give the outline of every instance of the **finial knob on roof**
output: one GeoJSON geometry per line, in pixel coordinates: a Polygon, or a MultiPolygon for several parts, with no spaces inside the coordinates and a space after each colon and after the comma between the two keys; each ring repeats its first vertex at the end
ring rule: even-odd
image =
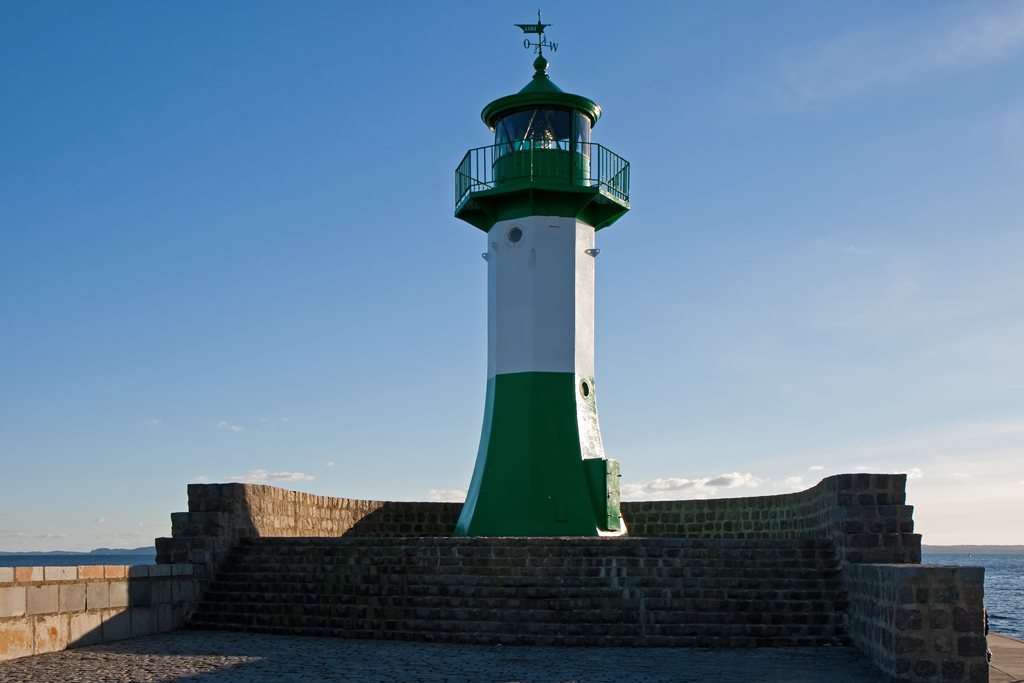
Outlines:
{"type": "Polygon", "coordinates": [[[533,65],[536,71],[534,78],[543,77],[547,77],[546,70],[549,64],[547,60],[542,55],[537,57],[534,62],[533,65]]]}

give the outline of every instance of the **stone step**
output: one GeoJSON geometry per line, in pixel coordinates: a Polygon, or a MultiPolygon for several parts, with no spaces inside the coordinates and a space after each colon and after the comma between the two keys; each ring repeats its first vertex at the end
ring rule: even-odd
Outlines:
{"type": "Polygon", "coordinates": [[[560,571],[570,567],[580,573],[604,572],[622,569],[652,572],[691,572],[733,570],[738,571],[772,570],[777,571],[825,571],[838,569],[834,561],[812,559],[806,560],[763,560],[694,559],[627,561],[616,558],[576,562],[565,559],[559,560],[510,562],[505,560],[489,558],[485,560],[440,561],[436,558],[395,559],[360,557],[345,561],[325,561],[310,563],[304,558],[285,559],[280,558],[244,556],[225,566],[227,570],[242,570],[270,567],[279,572],[313,573],[336,571],[342,567],[350,571],[370,571],[377,566],[386,566],[401,571],[473,571],[530,572],[537,573],[560,571]]]}
{"type": "Polygon", "coordinates": [[[440,548],[428,546],[388,546],[376,548],[364,545],[334,546],[249,546],[252,555],[269,558],[296,556],[316,559],[345,558],[364,553],[371,547],[375,557],[402,557],[457,558],[470,561],[477,558],[510,560],[519,559],[570,558],[583,560],[615,557],[635,559],[723,559],[727,558],[750,559],[774,558],[781,559],[811,559],[834,560],[834,549],[796,548],[693,549],[681,548],[633,548],[611,545],[606,547],[596,546],[581,548],[512,548],[506,549],[463,547],[440,548]]]}
{"type": "Polygon", "coordinates": [[[466,570],[491,570],[495,568],[538,571],[571,568],[581,571],[621,569],[634,569],[648,571],[718,569],[826,570],[839,568],[839,564],[833,559],[807,558],[803,559],[783,558],[740,559],[736,558],[627,558],[612,556],[601,558],[449,558],[427,557],[379,557],[362,554],[344,558],[313,558],[306,556],[275,557],[246,555],[232,559],[230,564],[241,567],[274,567],[279,570],[302,572],[330,571],[344,566],[353,570],[370,569],[377,566],[386,566],[414,570],[427,567],[452,568],[466,570]]]}
{"type": "Polygon", "coordinates": [[[398,595],[421,596],[484,597],[508,599],[520,597],[572,596],[581,598],[628,594],[643,597],[738,597],[763,596],[767,599],[805,599],[805,596],[842,594],[843,588],[834,582],[779,582],[775,585],[734,583],[722,582],[718,585],[680,584],[663,584],[649,585],[627,581],[618,583],[609,581],[581,584],[568,580],[562,585],[540,585],[532,583],[473,584],[455,582],[440,584],[393,582],[385,580],[378,582],[338,582],[332,583],[219,581],[210,585],[209,592],[310,595],[323,596],[357,595],[364,596],[389,596],[398,595]]]}
{"type": "Polygon", "coordinates": [[[755,569],[703,568],[690,571],[683,569],[654,571],[620,568],[603,571],[579,571],[570,567],[558,569],[528,570],[522,571],[497,568],[493,571],[466,569],[425,568],[414,572],[402,567],[382,565],[371,570],[354,571],[348,567],[339,567],[332,571],[312,572],[295,572],[272,567],[240,567],[236,565],[226,567],[222,572],[223,576],[242,577],[246,580],[255,581],[272,580],[307,583],[344,580],[373,581],[382,576],[396,577],[396,580],[413,580],[427,582],[442,582],[446,580],[463,580],[474,583],[503,582],[557,583],[568,578],[579,581],[605,581],[630,578],[638,581],[667,582],[761,581],[784,580],[792,581],[815,580],[837,580],[838,572],[830,570],[798,569],[755,569]]]}
{"type": "Polygon", "coordinates": [[[422,586],[442,588],[457,586],[476,589],[501,588],[556,588],[560,589],[613,587],[620,588],[680,589],[695,588],[710,590],[742,589],[747,590],[829,590],[840,589],[842,585],[838,576],[822,576],[821,572],[798,575],[757,576],[729,575],[691,577],[637,575],[625,573],[608,576],[575,576],[567,571],[549,576],[483,575],[448,573],[414,574],[392,573],[385,570],[371,574],[339,573],[325,575],[264,572],[232,572],[220,574],[216,583],[247,584],[273,590],[281,586],[300,585],[309,588],[318,587],[330,590],[335,587],[357,585],[390,587],[401,586],[422,586]]]}
{"type": "Polygon", "coordinates": [[[427,591],[419,587],[398,591],[368,591],[356,586],[353,590],[326,593],[298,590],[268,592],[246,586],[237,586],[235,591],[211,590],[204,594],[204,598],[212,602],[226,602],[232,600],[245,600],[303,604],[317,602],[338,602],[344,599],[365,601],[406,600],[426,601],[439,600],[497,600],[501,601],[520,600],[560,600],[581,603],[588,600],[733,600],[759,603],[808,602],[845,602],[845,591],[722,591],[706,592],[682,590],[672,591],[660,591],[613,588],[578,590],[532,589],[481,591],[452,590],[448,591],[427,591]]]}
{"type": "Polygon", "coordinates": [[[332,619],[327,622],[315,617],[303,618],[254,615],[230,615],[232,620],[196,622],[198,628],[296,635],[488,644],[547,645],[716,647],[765,647],[831,645],[848,645],[849,639],[842,628],[830,625],[706,624],[574,624],[554,623],[506,624],[495,630],[493,622],[474,622],[431,620],[358,620],[332,619]]]}
{"type": "Polygon", "coordinates": [[[510,576],[557,576],[567,574],[585,577],[601,577],[628,574],[661,577],[694,578],[736,575],[743,576],[785,575],[804,576],[825,573],[838,574],[838,566],[820,561],[775,563],[761,562],[681,562],[669,564],[641,564],[608,563],[603,565],[555,564],[513,564],[494,559],[487,563],[446,564],[425,561],[409,563],[361,559],[357,562],[310,564],[254,561],[250,558],[239,558],[222,565],[222,571],[247,573],[270,572],[277,574],[314,575],[330,575],[338,573],[372,575],[384,569],[393,574],[452,574],[510,576]]]}
{"type": "Polygon", "coordinates": [[[258,632],[281,635],[391,640],[484,645],[518,645],[584,647],[680,647],[718,648],[771,647],[806,647],[826,645],[849,646],[851,640],[846,636],[721,636],[707,635],[674,637],[668,636],[603,636],[507,634],[482,633],[405,631],[396,629],[372,631],[315,626],[307,627],[254,626],[233,624],[204,624],[197,627],[206,630],[216,630],[238,632],[258,632]]]}
{"type": "Polygon", "coordinates": [[[313,561],[303,556],[286,558],[260,557],[245,554],[231,559],[225,567],[272,567],[278,571],[317,572],[348,568],[353,571],[367,571],[379,566],[393,567],[408,571],[439,568],[460,571],[558,571],[568,568],[584,572],[630,569],[642,571],[701,570],[756,570],[760,569],[806,571],[833,570],[839,567],[835,560],[807,559],[802,560],[786,559],[773,560],[769,559],[738,560],[726,558],[701,558],[643,559],[614,557],[573,559],[569,558],[553,558],[517,560],[497,558],[439,558],[375,557],[365,554],[346,559],[329,558],[313,561]]]}
{"type": "Polygon", "coordinates": [[[695,563],[702,561],[719,562],[763,562],[767,563],[819,561],[835,565],[834,550],[773,549],[736,551],[718,550],[687,551],[683,549],[666,549],[657,553],[638,553],[612,547],[605,549],[594,547],[584,552],[563,552],[531,549],[516,553],[498,553],[488,548],[479,549],[480,553],[474,555],[473,548],[449,549],[443,552],[428,548],[376,548],[361,546],[341,548],[300,547],[261,548],[245,548],[247,556],[262,562],[293,562],[297,557],[310,564],[339,563],[351,562],[358,558],[401,563],[416,563],[419,559],[442,564],[487,564],[499,561],[504,563],[543,566],[550,564],[560,565],[567,562],[582,566],[600,566],[610,563],[623,563],[627,565],[695,563]]]}
{"type": "Polygon", "coordinates": [[[775,589],[745,588],[656,587],[652,588],[601,586],[574,587],[568,586],[501,586],[479,587],[454,585],[450,586],[397,585],[391,586],[369,586],[365,584],[342,584],[326,585],[304,584],[251,584],[243,582],[216,582],[210,588],[206,595],[243,595],[290,596],[302,600],[304,595],[316,600],[344,596],[371,597],[405,596],[419,598],[434,597],[457,598],[490,598],[508,600],[519,598],[546,598],[561,597],[579,599],[631,596],[649,598],[763,599],[768,600],[807,600],[826,599],[845,594],[841,588],[832,585],[826,588],[808,587],[775,589]]]}
{"type": "Polygon", "coordinates": [[[225,603],[203,602],[199,613],[204,619],[217,620],[240,614],[328,619],[342,618],[368,620],[377,619],[423,619],[461,621],[484,621],[507,624],[518,623],[624,623],[690,624],[695,623],[797,625],[827,625],[844,626],[846,619],[837,602],[827,605],[766,605],[763,609],[749,610],[749,603],[738,602],[732,605],[712,604],[703,607],[687,605],[685,609],[678,609],[669,604],[626,604],[592,605],[586,608],[537,603],[517,606],[488,607],[477,605],[436,607],[424,605],[369,606],[354,604],[312,604],[302,605],[239,601],[225,603]]]}
{"type": "Polygon", "coordinates": [[[262,552],[271,553],[290,548],[312,548],[336,550],[359,547],[373,547],[379,552],[432,552],[436,554],[449,554],[468,549],[479,555],[485,553],[509,556],[528,554],[586,554],[596,549],[603,553],[616,552],[637,554],[642,556],[684,552],[742,552],[751,550],[777,552],[782,551],[832,551],[832,542],[807,539],[760,540],[657,538],[630,539],[626,538],[479,539],[475,538],[356,538],[342,537],[309,539],[297,538],[257,538],[239,539],[240,545],[257,548],[262,552]]]}
{"type": "Polygon", "coordinates": [[[263,596],[268,601],[280,602],[293,601],[300,603],[346,597],[357,598],[373,597],[381,599],[399,597],[421,600],[436,599],[510,600],[523,599],[561,599],[584,600],[609,599],[653,599],[762,600],[778,602],[842,600],[845,592],[838,587],[829,590],[809,589],[764,590],[747,588],[725,589],[674,588],[640,589],[632,587],[620,588],[607,586],[579,588],[559,587],[531,587],[515,588],[506,586],[483,588],[460,586],[430,587],[420,586],[387,587],[392,590],[379,590],[363,585],[312,586],[299,584],[285,584],[270,586],[228,582],[216,582],[205,595],[212,601],[263,596]]]}
{"type": "Polygon", "coordinates": [[[401,546],[408,547],[460,547],[489,548],[501,551],[535,547],[556,548],[559,552],[575,548],[596,547],[604,549],[611,547],[638,548],[644,551],[652,551],[661,548],[812,548],[832,549],[832,542],[828,539],[790,538],[726,539],[664,537],[616,537],[612,538],[592,537],[386,537],[372,536],[362,537],[344,536],[340,537],[260,537],[239,539],[240,544],[263,547],[290,546],[315,546],[319,547],[360,545],[381,548],[401,546]]]}
{"type": "Polygon", "coordinates": [[[822,635],[833,636],[845,634],[843,622],[824,619],[795,621],[785,618],[791,615],[767,615],[760,621],[721,618],[723,615],[702,615],[719,619],[679,620],[674,613],[646,613],[641,621],[635,613],[616,614],[599,611],[590,618],[566,619],[564,613],[538,611],[534,614],[508,615],[515,618],[497,620],[469,613],[456,616],[444,614],[419,615],[399,613],[361,616],[309,614],[268,614],[261,612],[223,612],[206,615],[195,623],[291,627],[324,627],[378,631],[393,629],[411,631],[418,630],[444,632],[521,633],[556,635],[588,634],[593,635],[646,635],[694,636],[704,634],[724,636],[755,635],[763,637],[784,635],[801,636],[822,635]]]}

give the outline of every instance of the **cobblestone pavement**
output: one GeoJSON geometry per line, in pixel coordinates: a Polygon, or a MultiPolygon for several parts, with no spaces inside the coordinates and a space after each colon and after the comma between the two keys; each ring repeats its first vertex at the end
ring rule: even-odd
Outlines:
{"type": "Polygon", "coordinates": [[[479,646],[278,636],[197,631],[178,632],[74,649],[0,663],[0,683],[67,681],[125,683],[161,682],[194,683],[287,683],[301,681],[380,683],[638,683],[705,681],[724,683],[757,681],[795,683],[882,683],[887,679],[853,647],[760,649],[580,648],[479,646]]]}

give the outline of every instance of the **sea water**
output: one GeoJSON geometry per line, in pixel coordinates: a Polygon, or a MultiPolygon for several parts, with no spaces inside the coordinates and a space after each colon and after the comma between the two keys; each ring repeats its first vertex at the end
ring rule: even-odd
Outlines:
{"type": "Polygon", "coordinates": [[[922,557],[922,564],[968,566],[985,566],[985,583],[984,587],[985,601],[991,631],[1019,639],[1024,639],[1024,555],[982,554],[946,554],[924,553],[922,557]]]}
{"type": "Polygon", "coordinates": [[[51,554],[20,554],[16,555],[0,555],[0,567],[73,566],[106,565],[132,565],[155,564],[155,554],[141,555],[117,554],[113,555],[93,554],[73,554],[69,555],[51,554]]]}

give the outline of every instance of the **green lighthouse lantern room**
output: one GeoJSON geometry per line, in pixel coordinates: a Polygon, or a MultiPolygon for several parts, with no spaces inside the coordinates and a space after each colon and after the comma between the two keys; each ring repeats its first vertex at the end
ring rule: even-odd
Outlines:
{"type": "MultiPolygon", "coordinates": [[[[455,216],[486,232],[496,221],[539,213],[556,207],[566,215],[576,216],[598,229],[611,225],[628,210],[629,163],[600,145],[591,142],[591,131],[601,116],[601,108],[590,99],[562,91],[547,75],[548,62],[541,52],[534,62],[535,73],[529,83],[517,93],[491,102],[482,110],[481,119],[494,133],[494,145],[468,151],[457,171],[455,216]]],[[[519,25],[541,34],[539,50],[552,45],[543,39],[542,29],[549,25],[519,25]]]]}
{"type": "Polygon", "coordinates": [[[614,223],[629,210],[629,163],[591,140],[591,132],[601,115],[601,108],[589,98],[564,92],[549,78],[543,50],[555,51],[538,16],[537,24],[518,25],[528,36],[525,44],[537,52],[532,80],[518,92],[486,105],[480,117],[494,133],[494,144],[468,151],[456,171],[456,216],[486,233],[488,312],[488,376],[482,434],[471,483],[455,534],[465,536],[581,536],[618,535],[625,532],[619,512],[618,462],[605,457],[598,421],[594,367],[594,326],[595,232],[614,223]]]}

